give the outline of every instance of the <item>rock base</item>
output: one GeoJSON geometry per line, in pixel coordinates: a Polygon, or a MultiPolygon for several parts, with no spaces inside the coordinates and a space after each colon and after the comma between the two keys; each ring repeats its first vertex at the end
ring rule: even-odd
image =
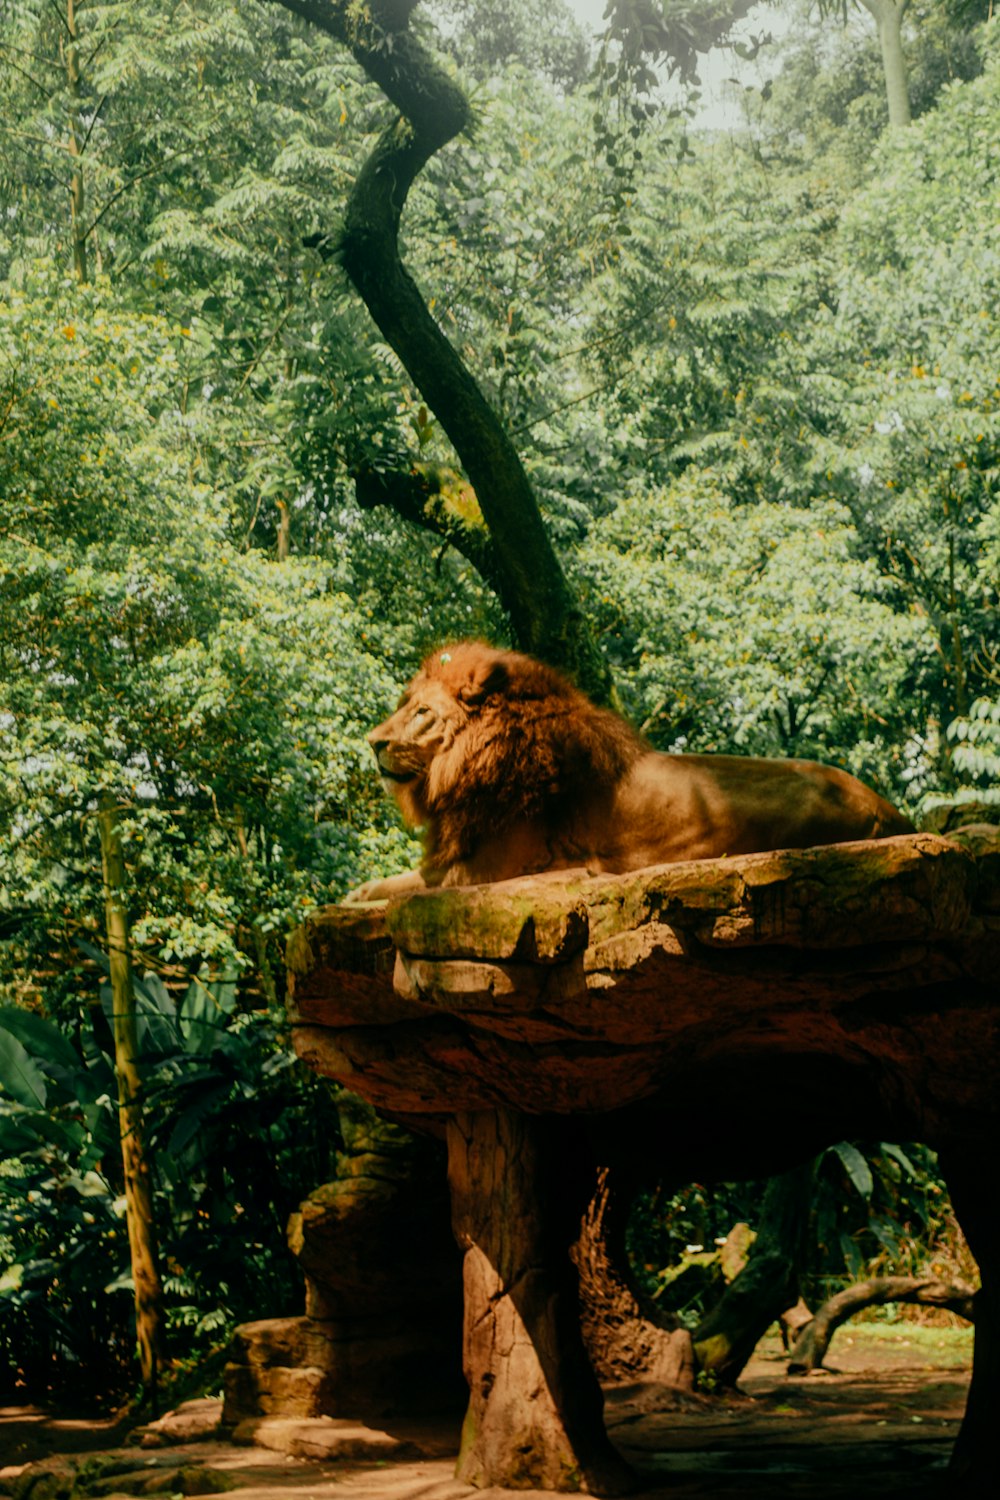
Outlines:
{"type": "Polygon", "coordinates": [[[327,1418],[361,1423],[462,1411],[467,1397],[460,1362],[462,1304],[460,1257],[450,1229],[445,1157],[441,1142],[429,1136],[419,1137],[380,1117],[362,1101],[343,1094],[338,1107],[344,1144],[337,1179],[316,1189],[289,1220],[289,1243],[306,1276],[305,1316],[257,1321],[240,1326],[233,1339],[226,1368],[224,1422],[229,1428],[268,1417],[304,1421],[327,1418]]]}

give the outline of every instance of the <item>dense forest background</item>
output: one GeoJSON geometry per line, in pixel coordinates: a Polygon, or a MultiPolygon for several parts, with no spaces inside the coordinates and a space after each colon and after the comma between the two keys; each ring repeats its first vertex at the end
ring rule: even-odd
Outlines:
{"type": "MultiPolygon", "coordinates": [[[[430,645],[462,635],[513,638],[482,550],[463,543],[482,520],[451,443],[347,278],[338,248],[347,197],[391,110],[347,46],[272,0],[0,0],[0,1153],[0,1386],[37,1395],[87,1368],[89,1392],[113,1400],[134,1380],[131,1276],[118,1131],[107,910],[110,805],[124,875],[165,1306],[175,1351],[195,1360],[241,1319],[299,1309],[300,1288],[282,1239],[289,1210],[336,1169],[337,1115],[330,1091],[291,1060],[282,1034],[283,940],[302,912],[419,856],[382,794],[363,739],[430,645]],[[372,473],[415,481],[397,493],[372,473]]],[[[790,0],[754,9],[736,51],[768,60],[765,83],[733,89],[740,123],[715,129],[698,104],[698,44],[724,43],[746,3],[612,4],[596,39],[560,0],[428,0],[410,25],[466,90],[472,123],[418,175],[402,223],[401,250],[432,312],[517,447],[558,556],[611,668],[622,708],[657,747],[819,757],[859,774],[916,817],[941,799],[995,800],[1000,751],[1000,221],[1000,36],[990,3],[790,0]],[[879,9],[899,12],[909,121],[895,117],[879,9]]],[[[955,1237],[930,1157],[846,1146],[827,1160],[813,1272],[818,1279],[938,1257],[955,1237]]],[[[654,1194],[637,1236],[648,1269],[753,1211],[751,1192],[654,1194]]]]}

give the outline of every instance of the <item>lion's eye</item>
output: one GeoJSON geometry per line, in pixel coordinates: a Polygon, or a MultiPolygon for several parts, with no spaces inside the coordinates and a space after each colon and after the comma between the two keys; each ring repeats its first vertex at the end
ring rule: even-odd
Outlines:
{"type": "Polygon", "coordinates": [[[414,712],[414,717],[418,717],[425,716],[431,713],[431,710],[425,706],[418,706],[414,712]]]}

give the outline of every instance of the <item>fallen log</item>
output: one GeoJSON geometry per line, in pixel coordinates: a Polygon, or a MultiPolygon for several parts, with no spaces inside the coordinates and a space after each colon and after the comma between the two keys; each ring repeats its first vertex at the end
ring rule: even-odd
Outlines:
{"type": "Polygon", "coordinates": [[[841,1324],[865,1307],[894,1302],[907,1302],[947,1309],[970,1322],[974,1321],[973,1307],[974,1289],[962,1283],[947,1283],[935,1277],[920,1278],[888,1276],[873,1278],[853,1284],[828,1299],[798,1334],[790,1355],[787,1371],[790,1375],[807,1374],[821,1366],[834,1333],[841,1324]]]}

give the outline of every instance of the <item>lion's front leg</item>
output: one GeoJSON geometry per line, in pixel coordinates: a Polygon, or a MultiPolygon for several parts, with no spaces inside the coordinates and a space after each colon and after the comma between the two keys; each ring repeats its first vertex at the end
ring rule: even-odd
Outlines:
{"type": "Polygon", "coordinates": [[[419,869],[390,877],[370,880],[353,889],[342,898],[341,904],[354,904],[385,901],[395,896],[408,894],[429,889],[419,869]]]}

